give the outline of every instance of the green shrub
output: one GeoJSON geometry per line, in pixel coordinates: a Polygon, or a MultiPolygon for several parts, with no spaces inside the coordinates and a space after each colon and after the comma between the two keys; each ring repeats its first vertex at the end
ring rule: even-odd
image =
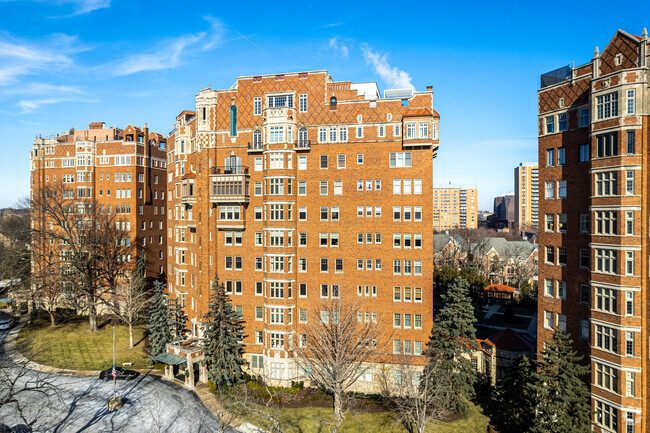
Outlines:
{"type": "Polygon", "coordinates": [[[212,392],[216,392],[217,388],[215,383],[211,380],[209,378],[208,383],[208,385],[210,389],[212,392]]]}
{"type": "Polygon", "coordinates": [[[9,307],[9,304],[5,302],[0,302],[0,309],[5,309],[9,307]]]}

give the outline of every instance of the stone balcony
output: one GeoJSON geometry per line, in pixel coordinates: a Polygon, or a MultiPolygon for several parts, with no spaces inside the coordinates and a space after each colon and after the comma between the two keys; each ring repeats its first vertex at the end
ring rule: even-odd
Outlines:
{"type": "Polygon", "coordinates": [[[221,166],[219,167],[212,167],[210,173],[210,202],[215,203],[248,203],[250,198],[249,191],[249,180],[250,176],[248,167],[241,166],[227,167],[221,166]]]}

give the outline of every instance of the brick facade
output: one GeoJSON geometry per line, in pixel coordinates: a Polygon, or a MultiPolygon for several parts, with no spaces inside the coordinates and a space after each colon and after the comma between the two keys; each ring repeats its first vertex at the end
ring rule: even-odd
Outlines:
{"type": "MultiPolygon", "coordinates": [[[[245,350],[252,372],[285,382],[300,376],[292,357],[292,345],[297,345],[302,321],[313,320],[322,299],[337,296],[361,301],[360,320],[376,320],[385,332],[377,347],[385,347],[381,362],[392,362],[395,340],[404,354],[424,350],[432,324],[432,160],[438,148],[438,115],[432,107],[432,91],[414,92],[401,98],[380,98],[375,83],[334,82],[325,71],[239,78],[230,90],[203,89],[196,97],[196,111],[183,111],[176,119],[175,131],[168,137],[168,269],[170,293],[184,303],[193,336],[201,336],[200,322],[206,311],[211,283],[216,274],[228,289],[234,309],[241,311],[245,324],[245,350]],[[400,314],[398,327],[393,314],[400,314]]],[[[364,375],[358,384],[361,389],[371,389],[380,370],[364,375]]]]}
{"type": "Polygon", "coordinates": [[[554,328],[561,327],[571,334],[576,348],[591,365],[591,398],[596,432],[647,432],[649,428],[647,411],[648,381],[648,267],[648,165],[649,73],[648,40],[646,31],[641,38],[619,30],[600,55],[597,48],[591,63],[568,69],[566,80],[562,78],[539,89],[539,173],[540,183],[538,352],[550,340],[554,328]]]}

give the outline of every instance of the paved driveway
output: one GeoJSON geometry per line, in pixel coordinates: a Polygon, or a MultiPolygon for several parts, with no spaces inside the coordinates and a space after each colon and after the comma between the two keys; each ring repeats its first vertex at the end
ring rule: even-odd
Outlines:
{"type": "MultiPolygon", "coordinates": [[[[218,423],[214,417],[193,392],[166,381],[157,376],[142,375],[133,381],[117,381],[117,394],[125,398],[125,406],[116,412],[108,412],[106,401],[113,395],[114,383],[101,381],[95,377],[58,375],[22,370],[25,375],[19,379],[19,385],[34,384],[38,381],[48,382],[55,386],[55,391],[49,392],[36,391],[19,394],[18,399],[22,406],[24,417],[28,420],[34,431],[45,432],[134,432],[138,433],[161,432],[182,432],[193,433],[218,431],[218,423]]],[[[0,425],[12,426],[23,423],[14,405],[0,406],[0,425]]],[[[8,357],[0,349],[0,363],[4,364],[4,368],[0,368],[0,375],[5,374],[15,377],[20,370],[14,365],[8,367],[8,357]]],[[[7,331],[0,331],[0,341],[4,342],[7,331]]]]}

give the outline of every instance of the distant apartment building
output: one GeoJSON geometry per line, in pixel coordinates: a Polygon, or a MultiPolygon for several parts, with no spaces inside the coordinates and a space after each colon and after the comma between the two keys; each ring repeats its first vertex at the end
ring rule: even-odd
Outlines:
{"type": "MultiPolygon", "coordinates": [[[[421,365],[432,322],[432,160],[437,154],[439,117],[433,107],[433,91],[387,91],[382,99],[376,84],[334,81],[326,71],[238,77],[234,86],[224,90],[203,89],[196,97],[196,108],[178,115],[173,133],[168,137],[168,278],[170,295],[178,298],[187,312],[191,336],[202,335],[202,319],[207,310],[211,284],[217,275],[225,287],[234,308],[245,321],[244,347],[251,371],[283,384],[303,375],[294,361],[293,348],[304,342],[300,327],[323,312],[319,307],[328,300],[339,298],[360,301],[359,321],[379,324],[385,339],[375,343],[383,348],[382,362],[393,362],[399,355],[412,354],[421,365]]],[[[380,367],[370,365],[357,385],[378,390],[380,367]]]]}
{"type": "Polygon", "coordinates": [[[519,165],[514,171],[515,194],[514,207],[515,226],[521,230],[525,228],[533,228],[537,230],[539,215],[538,193],[539,189],[538,168],[537,163],[530,163],[526,162],[519,165]]]}
{"type": "Polygon", "coordinates": [[[537,350],[541,351],[557,329],[570,334],[577,349],[591,368],[591,399],[594,427],[596,432],[639,433],[650,431],[648,342],[650,337],[648,321],[649,243],[648,220],[650,195],[647,190],[650,117],[649,85],[650,81],[650,48],[646,29],[640,37],[619,30],[600,53],[597,47],[591,62],[575,67],[567,66],[541,76],[541,87],[538,92],[539,160],[539,178],[543,195],[540,199],[538,337],[537,350]]]}
{"type": "MultiPolygon", "coordinates": [[[[132,263],[145,251],[147,262],[146,268],[147,276],[156,277],[164,272],[166,260],[166,245],[165,190],[167,177],[165,139],[161,134],[150,132],[146,125],[142,128],[129,125],[123,129],[106,127],[103,122],[94,122],[85,130],[70,130],[53,138],[36,137],[30,156],[30,193],[32,199],[43,193],[51,200],[57,200],[79,213],[87,212],[89,206],[95,206],[108,216],[113,214],[122,234],[117,242],[133,245],[132,253],[123,259],[132,263]]],[[[32,211],[32,226],[37,229],[49,225],[62,223],[49,221],[44,213],[36,206],[32,211]]]]}
{"type": "Polygon", "coordinates": [[[478,228],[478,214],[477,189],[443,188],[433,188],[433,227],[434,231],[440,231],[458,228],[478,228]]]}
{"type": "Polygon", "coordinates": [[[510,193],[506,194],[502,194],[494,198],[494,206],[493,210],[496,218],[501,221],[507,221],[509,226],[514,222],[515,212],[515,193],[510,193]]]}

